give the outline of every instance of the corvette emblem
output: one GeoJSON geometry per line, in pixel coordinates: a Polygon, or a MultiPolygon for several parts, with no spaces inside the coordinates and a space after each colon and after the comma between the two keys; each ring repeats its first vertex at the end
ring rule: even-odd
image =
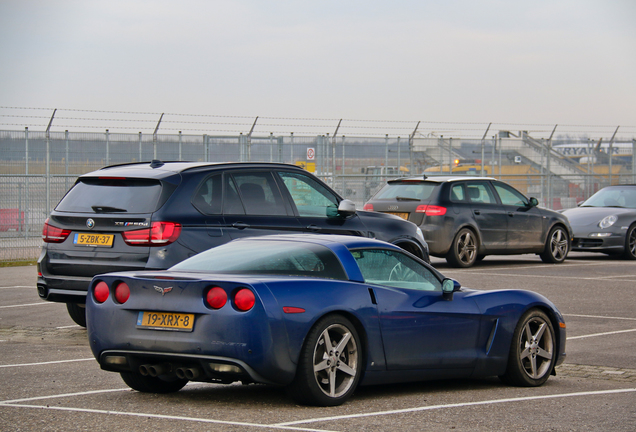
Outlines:
{"type": "Polygon", "coordinates": [[[95,222],[92,218],[88,218],[86,221],[86,226],[90,229],[91,229],[95,226],[95,222]]]}
{"type": "Polygon", "coordinates": [[[162,294],[162,296],[171,291],[172,291],[173,287],[168,287],[164,288],[162,287],[154,286],[154,289],[158,292],[162,294]]]}

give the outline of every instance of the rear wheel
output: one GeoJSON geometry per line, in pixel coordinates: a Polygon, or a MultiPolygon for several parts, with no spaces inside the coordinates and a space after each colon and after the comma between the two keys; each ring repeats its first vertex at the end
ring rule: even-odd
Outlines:
{"type": "Polygon", "coordinates": [[[86,327],[86,313],[85,304],[71,303],[66,303],[67,310],[69,315],[74,322],[82,327],[86,327]]]}
{"type": "Polygon", "coordinates": [[[626,235],[625,246],[625,250],[623,256],[627,259],[632,260],[636,260],[636,224],[631,226],[628,230],[626,235]]]}
{"type": "Polygon", "coordinates": [[[473,231],[467,228],[462,228],[457,234],[454,239],[450,249],[446,257],[447,262],[452,266],[465,268],[470,267],[477,261],[477,238],[473,231]]]}
{"type": "Polygon", "coordinates": [[[163,380],[160,377],[144,376],[139,373],[129,372],[121,372],[120,374],[124,382],[131,388],[140,392],[153,393],[168,393],[177,392],[187,384],[188,380],[175,379],[170,381],[163,380]]]}
{"type": "Polygon", "coordinates": [[[500,377],[503,382],[512,385],[528,387],[543,385],[553,370],[556,353],[556,347],[554,330],[551,322],[547,315],[538,309],[534,309],[525,313],[519,321],[515,329],[509,355],[507,369],[504,375],[500,377]]]}
{"type": "Polygon", "coordinates": [[[560,263],[564,261],[570,249],[570,239],[565,229],[560,226],[555,226],[550,232],[546,241],[545,250],[539,255],[543,262],[550,263],[560,263]]]}
{"type": "Polygon", "coordinates": [[[335,406],[344,403],[353,393],[359,381],[362,370],[362,356],[360,340],[353,324],[342,315],[330,315],[319,320],[309,333],[301,352],[295,379],[287,389],[289,394],[299,403],[320,406],[335,406]]]}

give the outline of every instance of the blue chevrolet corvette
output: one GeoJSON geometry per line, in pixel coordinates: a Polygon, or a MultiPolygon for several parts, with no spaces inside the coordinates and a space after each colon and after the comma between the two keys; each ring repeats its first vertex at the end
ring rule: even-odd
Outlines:
{"type": "Polygon", "coordinates": [[[445,277],[422,260],[389,243],[360,237],[303,234],[243,238],[201,253],[164,271],[119,272],[95,276],[86,302],[88,336],[93,353],[103,370],[118,372],[129,387],[142,392],[177,392],[189,381],[220,383],[264,383],[287,387],[289,394],[299,403],[323,406],[342,405],[358,386],[432,379],[499,376],[506,383],[521,386],[540,386],[565,358],[566,323],[552,302],[537,293],[518,290],[478,291],[461,287],[459,283],[445,277]]]}

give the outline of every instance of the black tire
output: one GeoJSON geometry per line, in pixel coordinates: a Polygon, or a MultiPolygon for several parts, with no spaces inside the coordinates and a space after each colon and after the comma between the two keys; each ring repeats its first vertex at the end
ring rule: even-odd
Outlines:
{"type": "Polygon", "coordinates": [[[625,248],[623,255],[625,259],[632,260],[636,260],[636,224],[631,226],[626,233],[625,248]]]}
{"type": "Polygon", "coordinates": [[[567,232],[565,228],[561,226],[554,226],[551,230],[546,240],[544,251],[539,255],[543,262],[548,263],[562,263],[566,258],[570,250],[571,242],[567,232]]]}
{"type": "Polygon", "coordinates": [[[478,256],[478,240],[476,234],[471,229],[463,228],[457,234],[453,240],[451,247],[445,258],[449,264],[454,267],[467,268],[475,264],[478,256]]]}
{"type": "Polygon", "coordinates": [[[335,406],[340,405],[350,398],[357,386],[362,373],[363,361],[362,348],[356,329],[349,320],[340,315],[328,315],[319,320],[310,331],[307,336],[301,352],[294,381],[287,388],[288,394],[297,402],[302,404],[320,406],[335,406]]]}
{"type": "Polygon", "coordinates": [[[161,379],[160,377],[144,376],[139,373],[129,372],[119,372],[124,382],[131,388],[140,392],[149,393],[170,393],[177,392],[187,384],[188,380],[175,379],[169,381],[161,379]]]}
{"type": "Polygon", "coordinates": [[[66,303],[67,310],[69,315],[73,321],[77,324],[82,327],[86,327],[86,310],[84,304],[72,303],[66,303]]]}
{"type": "Polygon", "coordinates": [[[521,317],[515,329],[511,344],[506,373],[499,378],[504,382],[511,385],[527,387],[540,386],[546,382],[553,370],[556,356],[556,340],[553,325],[545,313],[537,309],[531,309],[521,317]]]}

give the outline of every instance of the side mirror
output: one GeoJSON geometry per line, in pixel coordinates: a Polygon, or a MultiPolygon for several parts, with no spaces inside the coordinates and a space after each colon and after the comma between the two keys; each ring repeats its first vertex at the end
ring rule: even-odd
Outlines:
{"type": "Polygon", "coordinates": [[[539,202],[538,201],[535,197],[531,197],[529,200],[530,207],[533,207],[538,206],[539,202]]]}
{"type": "Polygon", "coordinates": [[[338,214],[343,217],[349,217],[355,214],[356,213],[355,202],[354,204],[351,200],[345,199],[339,203],[338,210],[338,214]]]}
{"type": "Polygon", "coordinates": [[[449,301],[453,300],[453,293],[461,288],[461,284],[457,281],[449,278],[445,278],[442,282],[442,290],[444,299],[449,301]]]}

